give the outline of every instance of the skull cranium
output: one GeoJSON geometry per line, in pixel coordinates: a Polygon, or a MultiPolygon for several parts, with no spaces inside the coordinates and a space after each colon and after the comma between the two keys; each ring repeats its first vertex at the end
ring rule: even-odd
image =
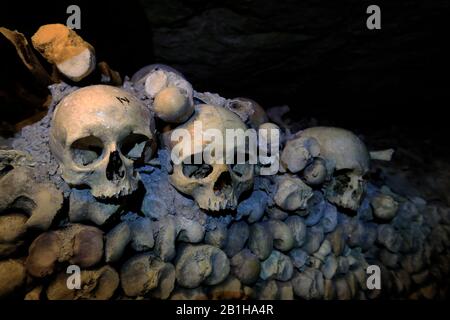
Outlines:
{"type": "Polygon", "coordinates": [[[202,153],[208,144],[206,141],[196,139],[194,131],[195,125],[193,124],[200,121],[202,134],[209,129],[216,129],[220,131],[224,142],[222,148],[219,152],[237,152],[240,150],[239,146],[231,145],[227,145],[225,135],[227,129],[247,130],[246,126],[238,116],[225,108],[202,104],[195,106],[195,114],[185,123],[176,129],[184,129],[193,134],[194,138],[191,142],[192,146],[191,151],[183,155],[183,159],[180,164],[175,164],[169,179],[173,186],[178,190],[193,197],[201,208],[206,210],[217,211],[227,209],[234,210],[237,206],[240,195],[250,189],[253,185],[254,167],[250,162],[229,164],[216,162],[209,164],[204,161],[198,164],[185,160],[195,158],[196,151],[201,149],[202,153]]]}
{"type": "Polygon", "coordinates": [[[94,85],[77,90],[66,97],[57,105],[52,120],[50,136],[50,148],[62,167],[62,178],[71,185],[86,185],[90,187],[93,196],[101,198],[117,197],[130,194],[137,189],[139,176],[134,167],[137,161],[145,161],[151,157],[153,137],[153,119],[148,109],[129,93],[119,88],[103,85],[94,85]]]}

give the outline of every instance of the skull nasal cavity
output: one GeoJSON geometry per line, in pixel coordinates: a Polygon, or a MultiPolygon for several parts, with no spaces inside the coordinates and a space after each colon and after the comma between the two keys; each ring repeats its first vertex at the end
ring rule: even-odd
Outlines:
{"type": "Polygon", "coordinates": [[[216,181],[214,185],[213,190],[216,191],[222,190],[227,186],[231,186],[232,184],[232,180],[230,175],[228,171],[224,171],[226,172],[222,172],[219,177],[216,181]]]}
{"type": "Polygon", "coordinates": [[[111,181],[120,179],[124,177],[125,172],[123,168],[123,163],[117,150],[113,152],[111,152],[106,170],[106,175],[107,179],[111,181]]]}

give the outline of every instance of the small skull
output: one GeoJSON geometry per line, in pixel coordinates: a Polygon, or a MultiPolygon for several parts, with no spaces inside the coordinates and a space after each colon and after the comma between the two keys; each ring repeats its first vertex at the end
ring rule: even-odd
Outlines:
{"type": "Polygon", "coordinates": [[[149,159],[152,155],[153,131],[153,120],[148,109],[129,93],[119,88],[103,85],[93,85],[78,90],[70,94],[61,101],[55,109],[51,125],[50,139],[49,143],[53,154],[60,163],[62,170],[62,177],[68,183],[76,186],[85,185],[89,186],[94,197],[103,198],[119,197],[130,194],[138,188],[139,175],[135,170],[135,166],[149,159]]]}
{"type": "Polygon", "coordinates": [[[330,127],[311,127],[296,134],[293,139],[287,142],[281,156],[281,162],[288,171],[301,174],[308,184],[316,186],[324,183],[326,197],[331,202],[341,207],[356,211],[359,207],[366,187],[365,174],[369,171],[370,163],[369,153],[364,143],[353,133],[345,129],[330,127]]]}
{"type": "MultiPolygon", "coordinates": [[[[202,164],[195,164],[195,161],[186,161],[195,159],[196,150],[203,152],[210,141],[198,140],[194,132],[195,122],[201,122],[201,135],[208,129],[216,129],[220,131],[223,137],[223,150],[220,150],[225,154],[235,152],[239,150],[244,150],[239,146],[232,145],[227,145],[225,135],[227,129],[236,129],[247,130],[246,126],[238,116],[225,108],[202,104],[195,106],[195,113],[187,122],[176,129],[185,129],[193,135],[191,152],[183,154],[181,163],[173,165],[173,171],[170,176],[170,180],[173,186],[181,192],[193,197],[201,208],[206,210],[217,211],[227,209],[236,209],[240,195],[248,190],[253,186],[254,166],[248,162],[231,164],[214,162],[210,164],[206,163],[204,157],[202,164]]],[[[173,143],[168,144],[173,148],[173,143]]],[[[237,156],[235,153],[235,160],[237,156]]]]}

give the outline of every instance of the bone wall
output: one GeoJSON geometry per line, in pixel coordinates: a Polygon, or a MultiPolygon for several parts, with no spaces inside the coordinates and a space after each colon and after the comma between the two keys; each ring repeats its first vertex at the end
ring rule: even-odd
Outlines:
{"type": "MultiPolygon", "coordinates": [[[[138,169],[145,193],[132,201],[138,201],[139,209],[127,209],[127,205],[97,201],[88,191],[65,187],[56,192],[51,185],[46,185],[52,165],[45,165],[49,150],[41,149],[32,156],[43,166],[34,166],[27,161],[12,160],[12,169],[0,178],[2,192],[0,228],[0,278],[10,280],[1,282],[0,296],[30,299],[134,299],[138,298],[181,299],[376,299],[384,298],[439,299],[447,298],[449,263],[450,209],[442,203],[427,201],[419,197],[407,197],[391,191],[388,186],[369,182],[359,208],[353,213],[336,206],[322,189],[299,193],[307,202],[290,201],[292,187],[281,187],[287,183],[304,189],[308,187],[288,174],[280,174],[274,177],[256,177],[252,192],[239,205],[235,213],[212,213],[200,209],[195,202],[179,193],[169,182],[168,152],[160,149],[153,164],[138,169]],[[69,264],[81,266],[82,290],[68,290],[66,269],[69,264]],[[366,269],[370,264],[381,267],[381,290],[368,290],[366,269]],[[37,210],[40,206],[38,193],[61,195],[50,202],[53,209],[37,210]],[[24,169],[34,171],[15,184],[10,184],[24,169]],[[45,223],[33,228],[28,225],[39,216],[45,223]],[[30,189],[17,187],[34,186],[30,189]]],[[[14,142],[21,151],[32,150],[33,140],[25,139],[30,131],[47,137],[49,128],[45,119],[27,128],[14,142]]],[[[23,159],[20,153],[12,159],[23,159]]]]}

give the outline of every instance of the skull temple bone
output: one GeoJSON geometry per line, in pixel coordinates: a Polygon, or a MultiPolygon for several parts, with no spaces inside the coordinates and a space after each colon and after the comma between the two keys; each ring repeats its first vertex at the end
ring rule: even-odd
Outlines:
{"type": "MultiPolygon", "coordinates": [[[[242,163],[235,160],[233,164],[216,162],[206,163],[202,156],[202,163],[195,163],[195,153],[199,150],[202,154],[210,141],[196,139],[210,129],[219,130],[223,139],[222,150],[217,150],[225,155],[234,153],[234,159],[238,158],[236,153],[246,149],[242,149],[240,145],[227,145],[226,129],[248,130],[246,126],[238,116],[225,108],[205,104],[195,105],[195,111],[192,117],[185,123],[177,127],[177,129],[185,129],[192,137],[190,151],[183,154],[181,163],[173,165],[173,171],[169,177],[171,184],[180,192],[192,196],[200,207],[205,210],[216,211],[228,209],[235,210],[241,195],[252,188],[254,175],[254,165],[249,163],[248,155],[244,155],[246,161],[242,163]],[[201,123],[201,135],[195,135],[195,122],[201,123]]],[[[173,151],[174,142],[168,142],[169,146],[173,151]]]]}
{"type": "Polygon", "coordinates": [[[138,188],[139,174],[134,170],[136,165],[149,159],[152,154],[154,120],[148,109],[138,100],[129,93],[119,88],[105,85],[94,85],[79,89],[65,97],[56,107],[52,119],[49,142],[52,153],[59,162],[62,168],[62,177],[68,184],[78,186],[85,185],[89,186],[94,197],[101,198],[109,198],[129,195],[138,188]]]}

